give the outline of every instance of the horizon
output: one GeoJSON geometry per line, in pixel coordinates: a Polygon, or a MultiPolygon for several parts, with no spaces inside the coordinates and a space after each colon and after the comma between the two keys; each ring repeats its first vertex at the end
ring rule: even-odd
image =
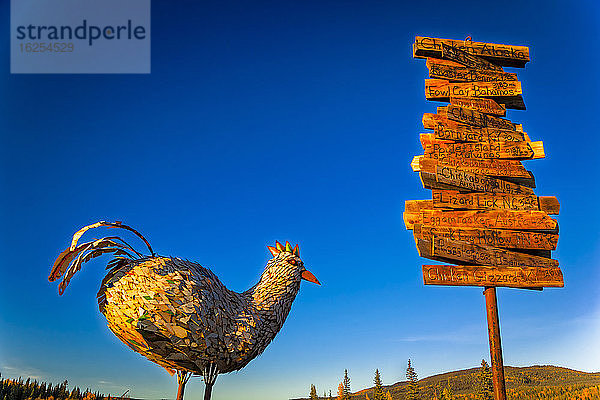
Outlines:
{"type": "MultiPolygon", "coordinates": [[[[122,221],[145,236],[157,253],[195,261],[212,270],[229,289],[242,292],[256,283],[270,254],[266,246],[278,241],[298,243],[303,261],[323,286],[303,283],[284,326],[264,353],[239,372],[218,376],[212,399],[271,400],[307,396],[311,384],[334,393],[347,368],[354,388],[368,386],[377,367],[385,384],[404,376],[409,357],[419,377],[465,369],[490,359],[483,288],[424,286],[420,266],[430,262],[418,256],[413,237],[402,221],[405,200],[431,198],[409,165],[414,155],[420,154],[421,116],[442,104],[424,100],[425,60],[412,58],[412,43],[418,35],[529,46],[532,60],[523,68],[505,68],[522,82],[526,111],[509,110],[506,118],[522,125],[533,141],[543,140],[547,158],[523,163],[536,174],[536,195],[556,196],[561,204],[559,245],[552,257],[559,259],[566,287],[538,291],[498,288],[498,304],[505,366],[548,364],[585,372],[600,371],[600,256],[599,215],[590,208],[600,189],[589,179],[599,172],[597,150],[600,140],[593,131],[594,93],[600,81],[592,72],[600,69],[600,48],[593,40],[600,32],[599,3],[586,0],[573,4],[565,1],[539,6],[537,2],[401,4],[397,2],[246,3],[207,4],[191,2],[152,2],[152,74],[143,75],[110,74],[11,74],[8,58],[0,67],[3,82],[0,157],[1,214],[0,249],[3,255],[0,284],[0,371],[4,377],[30,376],[119,395],[129,387],[132,398],[156,399],[175,398],[176,379],[124,345],[108,330],[95,298],[109,257],[101,257],[84,265],[61,297],[56,284],[47,280],[53,262],[79,228],[101,220],[122,221]]],[[[186,399],[202,397],[203,383],[193,378],[186,388],[186,399]]],[[[9,1],[0,6],[0,20],[9,27],[9,1]]],[[[7,56],[10,42],[7,34],[0,43],[7,56]]]]}

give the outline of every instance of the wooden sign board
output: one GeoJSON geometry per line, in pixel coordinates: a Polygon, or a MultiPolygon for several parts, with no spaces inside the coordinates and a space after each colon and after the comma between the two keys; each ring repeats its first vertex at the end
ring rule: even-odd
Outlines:
{"type": "MultiPolygon", "coordinates": [[[[489,129],[504,131],[504,129],[490,128],[483,128],[472,126],[467,124],[452,120],[448,119],[446,115],[437,114],[433,113],[424,113],[423,115],[422,122],[425,129],[434,129],[439,126],[442,126],[454,129],[464,129],[471,130],[475,131],[483,129],[489,129]]],[[[516,131],[522,133],[526,136],[526,135],[523,131],[522,124],[514,124],[515,129],[510,129],[510,131],[516,131]]],[[[440,107],[441,110],[445,110],[445,107],[440,107]]],[[[488,99],[481,99],[484,100],[490,100],[488,99]]]]}
{"type": "Polygon", "coordinates": [[[455,127],[459,125],[466,127],[469,127],[464,124],[460,124],[454,121],[450,121],[447,117],[438,114],[430,113],[424,113],[422,119],[423,127],[426,129],[435,129],[438,125],[443,124],[443,125],[455,127]]]}
{"type": "Polygon", "coordinates": [[[503,71],[502,67],[476,55],[464,51],[454,46],[451,46],[445,43],[441,43],[442,59],[449,60],[463,65],[467,67],[480,70],[503,71]]]}
{"type": "Polygon", "coordinates": [[[486,175],[500,177],[504,177],[508,179],[514,179],[533,180],[533,176],[530,172],[526,170],[521,161],[515,160],[485,159],[476,159],[448,157],[438,160],[423,156],[415,156],[410,164],[414,172],[422,171],[434,173],[438,164],[446,165],[452,167],[458,168],[465,171],[486,175]]]}
{"type": "Polygon", "coordinates": [[[555,250],[558,242],[558,235],[550,233],[495,229],[487,229],[456,227],[439,227],[427,225],[413,224],[413,232],[415,239],[423,239],[432,242],[434,237],[439,237],[449,239],[469,242],[477,245],[513,249],[544,250],[555,250]]]}
{"type": "Polygon", "coordinates": [[[419,136],[422,148],[426,150],[427,146],[432,145],[439,143],[455,143],[455,141],[447,140],[448,139],[441,140],[436,138],[434,134],[428,133],[423,133],[419,136]]]}
{"type": "Polygon", "coordinates": [[[447,45],[477,56],[482,57],[491,61],[498,65],[516,67],[524,67],[529,60],[529,48],[525,46],[514,46],[501,44],[434,38],[417,36],[413,45],[413,56],[416,58],[424,58],[429,57],[442,58],[442,51],[441,44],[443,43],[447,45]]]}
{"type": "Polygon", "coordinates": [[[500,193],[517,194],[533,194],[533,189],[528,187],[513,183],[497,178],[469,172],[443,165],[437,165],[436,168],[435,178],[437,182],[454,186],[476,192],[500,193]]]}
{"type": "Polygon", "coordinates": [[[453,211],[428,210],[419,212],[418,220],[421,225],[467,227],[487,229],[535,230],[539,230],[551,232],[556,232],[558,228],[557,221],[549,217],[547,213],[540,211],[512,211],[508,210],[464,211],[453,211]]]}
{"type": "Polygon", "coordinates": [[[405,211],[410,212],[419,212],[423,210],[445,210],[449,211],[456,210],[498,210],[521,211],[542,211],[550,215],[559,215],[560,205],[557,199],[553,196],[517,195],[498,193],[493,194],[487,193],[468,193],[451,190],[439,190],[435,189],[431,191],[433,199],[429,200],[405,200],[405,211]]]}
{"type": "Polygon", "coordinates": [[[417,239],[417,245],[419,253],[423,257],[438,260],[451,260],[468,263],[494,266],[525,267],[539,267],[554,268],[558,267],[558,261],[553,259],[495,247],[479,245],[465,241],[452,240],[445,237],[438,237],[434,236],[433,240],[417,239]]]}
{"type": "Polygon", "coordinates": [[[516,142],[525,141],[530,141],[528,136],[521,132],[510,130],[503,130],[483,128],[477,129],[466,126],[458,126],[454,128],[440,123],[438,126],[434,128],[434,138],[441,140],[447,140],[469,142],[489,142],[512,141],[516,142]]]}
{"type": "Polygon", "coordinates": [[[499,130],[489,130],[486,128],[475,128],[463,130],[463,126],[458,130],[448,130],[443,126],[440,125],[435,129],[433,134],[429,133],[424,133],[420,134],[420,139],[423,149],[426,149],[428,145],[433,145],[443,143],[453,144],[460,141],[453,139],[458,136],[470,139],[481,138],[485,140],[475,142],[471,140],[465,141],[473,145],[479,142],[484,143],[488,143],[492,145],[502,144],[502,142],[510,142],[511,145],[520,145],[519,142],[524,145],[527,141],[534,152],[539,149],[540,153],[543,152],[543,142],[532,142],[529,140],[523,140],[519,141],[515,140],[492,140],[498,138],[503,138],[516,139],[519,137],[524,138],[523,132],[499,130]]]}
{"type": "Polygon", "coordinates": [[[513,267],[502,267],[459,265],[422,265],[424,285],[462,286],[501,287],[523,288],[542,287],[564,287],[563,275],[559,268],[528,267],[527,268],[513,267]]]}
{"type": "Polygon", "coordinates": [[[450,97],[450,103],[453,105],[476,111],[482,112],[487,114],[491,114],[499,116],[506,116],[506,108],[498,103],[492,99],[482,98],[456,97],[450,97]]]}
{"type": "Polygon", "coordinates": [[[427,63],[430,78],[438,79],[442,79],[455,82],[494,82],[517,81],[517,75],[514,73],[509,73],[500,71],[480,70],[466,67],[460,64],[443,60],[428,58],[427,63]]]}
{"type": "Polygon", "coordinates": [[[433,200],[432,205],[435,208],[464,209],[480,210],[487,209],[502,209],[516,211],[543,211],[549,214],[558,215],[560,208],[560,204],[556,197],[552,196],[545,196],[539,197],[532,194],[514,194],[496,193],[492,194],[486,193],[461,193],[457,191],[439,190],[432,190],[432,196],[433,200]]]}
{"type": "Polygon", "coordinates": [[[427,145],[424,150],[425,156],[433,159],[440,160],[450,157],[470,159],[531,159],[544,158],[543,142],[485,142],[463,143],[451,143],[439,141],[427,145]]]}
{"type": "Polygon", "coordinates": [[[450,105],[445,108],[446,115],[448,119],[463,123],[469,125],[485,128],[490,128],[514,131],[516,130],[516,125],[509,120],[493,116],[473,110],[453,105],[450,105]]]}
{"type": "Polygon", "coordinates": [[[477,82],[453,83],[446,80],[436,79],[425,79],[425,93],[427,99],[438,100],[447,100],[451,97],[513,97],[522,94],[521,81],[489,82],[477,82]]]}
{"type": "MultiPolygon", "coordinates": [[[[506,119],[490,115],[466,108],[452,105],[448,106],[441,106],[437,107],[437,115],[440,117],[434,117],[434,121],[438,123],[438,124],[443,123],[449,124],[454,123],[458,125],[470,128],[475,130],[487,128],[497,130],[517,131],[517,128],[523,129],[521,124],[516,124],[506,119]]],[[[490,99],[481,99],[484,100],[492,100],[490,99]]],[[[522,129],[518,131],[522,133],[522,129]]]]}
{"type": "Polygon", "coordinates": [[[455,188],[455,190],[463,190],[477,192],[517,194],[533,194],[534,192],[532,188],[503,180],[498,178],[473,173],[443,165],[437,165],[435,173],[420,172],[422,182],[425,188],[432,189],[455,188]]]}
{"type": "Polygon", "coordinates": [[[490,82],[480,82],[452,83],[446,80],[434,79],[425,79],[425,95],[427,100],[444,101],[448,101],[452,97],[470,97],[479,98],[479,97],[495,99],[499,103],[504,104],[506,108],[524,110],[526,109],[522,96],[522,89],[520,81],[490,82]]]}
{"type": "Polygon", "coordinates": [[[429,113],[424,113],[422,121],[425,129],[433,129],[435,133],[435,137],[441,140],[466,141],[471,142],[498,141],[530,141],[529,136],[525,133],[516,129],[519,125],[515,125],[515,130],[510,130],[491,128],[484,128],[472,126],[466,124],[451,120],[447,117],[442,115],[429,113]]]}

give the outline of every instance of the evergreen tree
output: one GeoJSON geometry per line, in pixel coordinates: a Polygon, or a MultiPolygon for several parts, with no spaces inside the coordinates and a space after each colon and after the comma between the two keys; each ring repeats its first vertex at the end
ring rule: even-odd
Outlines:
{"type": "Polygon", "coordinates": [[[409,358],[406,373],[406,377],[408,381],[407,394],[407,400],[414,400],[419,399],[419,393],[418,378],[417,374],[412,366],[410,358],[409,358]]]}
{"type": "Polygon", "coordinates": [[[494,400],[493,383],[492,372],[486,361],[482,360],[480,369],[479,374],[479,394],[478,398],[482,400],[494,400]]]}
{"type": "Polygon", "coordinates": [[[69,397],[69,391],[67,390],[68,382],[67,380],[66,380],[62,383],[60,392],[58,397],[65,399],[69,397]]]}
{"type": "Polygon", "coordinates": [[[332,393],[330,389],[329,392],[329,399],[332,399],[332,393]]]}
{"type": "Polygon", "coordinates": [[[374,388],[374,395],[373,400],[385,400],[385,395],[381,378],[378,370],[377,368],[375,372],[374,383],[375,387],[374,388]]]}
{"type": "Polygon", "coordinates": [[[318,397],[315,385],[313,384],[311,384],[310,395],[310,399],[313,400],[318,400],[318,397]]]}
{"type": "Polygon", "coordinates": [[[56,384],[55,386],[54,384],[52,391],[51,396],[52,398],[57,400],[60,398],[59,395],[62,389],[62,385],[56,384]]]}
{"type": "Polygon", "coordinates": [[[8,400],[19,400],[18,390],[18,386],[16,385],[11,385],[10,391],[7,396],[8,400]]]}
{"type": "Polygon", "coordinates": [[[79,388],[80,387],[76,387],[71,391],[70,398],[74,399],[78,399],[80,400],[82,397],[81,392],[79,388]]]}
{"type": "Polygon", "coordinates": [[[345,369],[344,376],[344,378],[342,382],[343,386],[343,395],[342,400],[350,400],[350,378],[348,377],[348,373],[347,369],[345,369]]]}
{"type": "Polygon", "coordinates": [[[454,397],[451,387],[449,379],[448,379],[446,387],[443,390],[441,395],[440,400],[452,400],[454,397]]]}
{"type": "Polygon", "coordinates": [[[40,396],[39,395],[40,386],[36,379],[34,381],[32,384],[32,386],[30,396],[31,399],[36,399],[40,396]]]}

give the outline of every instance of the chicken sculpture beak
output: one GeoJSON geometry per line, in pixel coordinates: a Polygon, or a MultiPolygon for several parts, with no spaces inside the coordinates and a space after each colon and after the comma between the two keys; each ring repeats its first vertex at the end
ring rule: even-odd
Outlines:
{"type": "Polygon", "coordinates": [[[317,278],[309,271],[308,270],[304,270],[301,275],[302,279],[303,279],[316,284],[321,285],[317,278]]]}

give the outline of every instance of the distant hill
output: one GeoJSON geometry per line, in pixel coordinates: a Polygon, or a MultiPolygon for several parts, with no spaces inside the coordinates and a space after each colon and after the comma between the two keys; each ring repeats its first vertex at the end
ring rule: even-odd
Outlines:
{"type": "MultiPolygon", "coordinates": [[[[555,366],[532,366],[528,367],[505,367],[505,375],[508,398],[513,400],[544,399],[600,399],[600,373],[588,373],[555,366]]],[[[446,386],[450,386],[455,400],[472,399],[477,399],[479,382],[478,378],[479,368],[472,368],[435,375],[419,380],[421,399],[425,400],[434,399],[446,386]]],[[[389,391],[394,400],[404,400],[408,382],[402,381],[385,387],[385,391],[389,391]]],[[[352,393],[352,400],[366,400],[366,395],[373,400],[373,387],[352,393]]],[[[293,400],[305,400],[305,398],[293,400]]]]}

